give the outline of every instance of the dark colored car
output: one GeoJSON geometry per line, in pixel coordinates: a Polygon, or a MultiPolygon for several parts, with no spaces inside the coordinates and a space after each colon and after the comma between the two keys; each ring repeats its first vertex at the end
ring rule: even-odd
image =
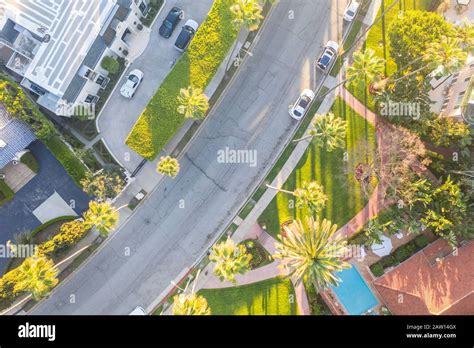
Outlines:
{"type": "Polygon", "coordinates": [[[188,19],[185,24],[182,28],[181,32],[178,37],[175,43],[175,48],[180,51],[183,52],[188,46],[195,34],[198,29],[199,25],[197,22],[191,19],[188,19]]]}
{"type": "Polygon", "coordinates": [[[162,37],[167,38],[169,38],[172,34],[174,30],[179,22],[184,16],[184,11],[177,7],[173,7],[168,14],[159,29],[159,33],[162,37]]]}

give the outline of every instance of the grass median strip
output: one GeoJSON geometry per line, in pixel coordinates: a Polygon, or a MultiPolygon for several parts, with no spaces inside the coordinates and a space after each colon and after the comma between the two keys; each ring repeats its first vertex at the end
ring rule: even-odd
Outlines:
{"type": "Polygon", "coordinates": [[[185,122],[185,117],[177,112],[178,103],[177,97],[181,88],[185,88],[190,85],[204,90],[214,76],[235,40],[238,30],[232,23],[233,18],[230,9],[231,0],[215,0],[206,20],[202,24],[188,49],[181,57],[164,81],[139,118],[125,141],[128,146],[143,157],[149,160],[153,160],[166,144],[185,122]]]}
{"type": "Polygon", "coordinates": [[[210,308],[213,315],[296,315],[298,313],[293,286],[288,278],[278,277],[246,285],[219,289],[202,289],[197,293],[207,299],[210,308]]]}

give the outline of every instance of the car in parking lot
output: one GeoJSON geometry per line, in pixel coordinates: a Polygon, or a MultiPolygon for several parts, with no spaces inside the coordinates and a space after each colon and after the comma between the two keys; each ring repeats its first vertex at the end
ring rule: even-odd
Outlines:
{"type": "Polygon", "coordinates": [[[326,46],[323,52],[317,61],[317,66],[322,70],[326,70],[326,69],[337,55],[339,48],[339,44],[334,41],[328,41],[326,46]]]}
{"type": "Polygon", "coordinates": [[[133,69],[128,75],[126,81],[120,90],[120,94],[124,97],[128,99],[134,98],[133,97],[138,87],[142,81],[144,76],[144,74],[141,70],[137,69],[133,69]]]}
{"type": "Polygon", "coordinates": [[[289,112],[290,116],[295,119],[298,120],[302,119],[308,110],[315,95],[313,91],[309,89],[304,89],[300,95],[298,99],[295,104],[290,107],[289,112]]]}
{"type": "Polygon", "coordinates": [[[355,17],[360,6],[360,5],[361,4],[354,0],[351,0],[351,1],[347,6],[344,12],[343,19],[349,22],[351,22],[355,17]]]}
{"type": "Polygon", "coordinates": [[[173,7],[167,15],[159,29],[159,33],[162,37],[167,38],[169,38],[172,34],[177,25],[180,21],[180,20],[184,18],[184,11],[177,7],[173,7]]]}
{"type": "Polygon", "coordinates": [[[180,51],[183,52],[189,45],[197,30],[198,30],[199,24],[195,21],[191,19],[188,19],[182,29],[175,43],[175,48],[180,51]]]}

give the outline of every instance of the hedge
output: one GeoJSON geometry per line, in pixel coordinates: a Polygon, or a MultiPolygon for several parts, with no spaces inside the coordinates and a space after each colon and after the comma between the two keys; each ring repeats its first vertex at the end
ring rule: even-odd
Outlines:
{"type": "Polygon", "coordinates": [[[76,183],[76,184],[80,186],[80,181],[86,177],[87,169],[84,165],[76,156],[68,146],[63,142],[59,136],[55,136],[49,139],[43,140],[43,142],[53,154],[56,158],[62,165],[66,171],[72,178],[76,183]]]}
{"type": "Polygon", "coordinates": [[[233,0],[216,0],[208,14],[207,19],[203,22],[186,52],[182,56],[168,75],[139,118],[125,141],[128,146],[143,157],[149,160],[153,160],[166,144],[185,122],[185,117],[177,112],[178,103],[177,97],[181,88],[185,88],[190,85],[204,90],[212,79],[236,39],[238,29],[232,22],[233,16],[229,9],[233,0]]]}
{"type": "Polygon", "coordinates": [[[16,96],[21,102],[28,117],[30,126],[34,129],[37,136],[44,143],[63,166],[68,173],[78,185],[85,176],[87,169],[81,161],[77,158],[73,152],[63,141],[60,137],[59,133],[52,123],[26,95],[22,91],[18,84],[3,73],[0,73],[0,82],[6,82],[9,88],[15,89],[20,92],[16,96]]]}
{"type": "Polygon", "coordinates": [[[62,221],[68,221],[73,220],[77,218],[77,216],[60,216],[44,223],[33,230],[31,232],[31,237],[33,237],[37,234],[51,225],[57,222],[62,221]]]}
{"type": "Polygon", "coordinates": [[[384,257],[377,262],[371,265],[370,268],[373,274],[378,277],[384,274],[384,269],[390,267],[395,266],[406,260],[413,255],[425,247],[429,244],[429,239],[424,235],[420,235],[415,238],[406,244],[401,246],[395,250],[389,255],[384,257]]]}
{"type": "Polygon", "coordinates": [[[31,170],[35,173],[38,173],[39,171],[39,165],[37,161],[31,152],[27,152],[21,157],[20,162],[24,164],[31,170]]]}

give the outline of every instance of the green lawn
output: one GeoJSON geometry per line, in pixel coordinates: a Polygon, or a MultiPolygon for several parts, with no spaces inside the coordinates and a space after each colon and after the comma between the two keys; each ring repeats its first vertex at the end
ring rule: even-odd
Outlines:
{"type": "MultiPolygon", "coordinates": [[[[371,124],[366,123],[364,119],[353,111],[345,102],[338,98],[332,108],[335,115],[345,119],[348,123],[346,143],[346,149],[328,152],[313,145],[310,145],[297,166],[284,185],[284,189],[292,191],[297,187],[301,187],[303,182],[316,181],[322,185],[328,197],[327,205],[319,215],[330,220],[339,226],[344,225],[364,207],[367,201],[359,183],[354,176],[355,167],[359,164],[366,161],[366,152],[370,162],[373,157],[376,148],[375,129],[371,124]]],[[[259,223],[266,225],[267,230],[271,235],[275,236],[279,233],[281,224],[286,221],[305,216],[310,214],[307,208],[299,209],[292,206],[293,196],[279,192],[259,218],[259,223]]],[[[371,184],[373,190],[377,182],[371,184]]]]}
{"type": "Polygon", "coordinates": [[[186,52],[182,56],[168,75],[137,121],[134,127],[126,139],[126,144],[132,149],[143,157],[150,160],[154,159],[166,144],[185,122],[185,117],[177,112],[178,103],[177,97],[181,88],[185,88],[190,85],[204,90],[215,74],[235,40],[238,30],[232,22],[233,17],[230,11],[231,0],[215,0],[206,20],[201,26],[186,52]]]}
{"type": "Polygon", "coordinates": [[[11,189],[4,181],[5,180],[0,180],[0,206],[13,198],[15,194],[14,193],[11,189]]]}
{"type": "Polygon", "coordinates": [[[206,298],[211,309],[212,314],[217,315],[298,315],[295,293],[291,281],[287,278],[277,277],[251,284],[234,287],[219,289],[202,289],[198,293],[206,298]]]}
{"type": "MultiPolygon", "coordinates": [[[[386,69],[385,74],[388,76],[397,70],[397,66],[390,56],[390,46],[388,29],[390,25],[397,17],[400,13],[400,11],[419,10],[428,10],[431,4],[432,0],[401,0],[399,4],[395,5],[390,11],[385,14],[384,19],[380,20],[377,24],[372,27],[363,46],[365,48],[374,50],[376,55],[386,60],[386,69]]],[[[364,102],[365,98],[365,92],[363,88],[349,88],[352,92],[360,101],[364,102]]],[[[382,0],[383,7],[381,7],[377,15],[378,18],[385,9],[391,6],[395,0],[382,0]]],[[[374,100],[369,95],[366,105],[374,111],[374,100]]]]}

